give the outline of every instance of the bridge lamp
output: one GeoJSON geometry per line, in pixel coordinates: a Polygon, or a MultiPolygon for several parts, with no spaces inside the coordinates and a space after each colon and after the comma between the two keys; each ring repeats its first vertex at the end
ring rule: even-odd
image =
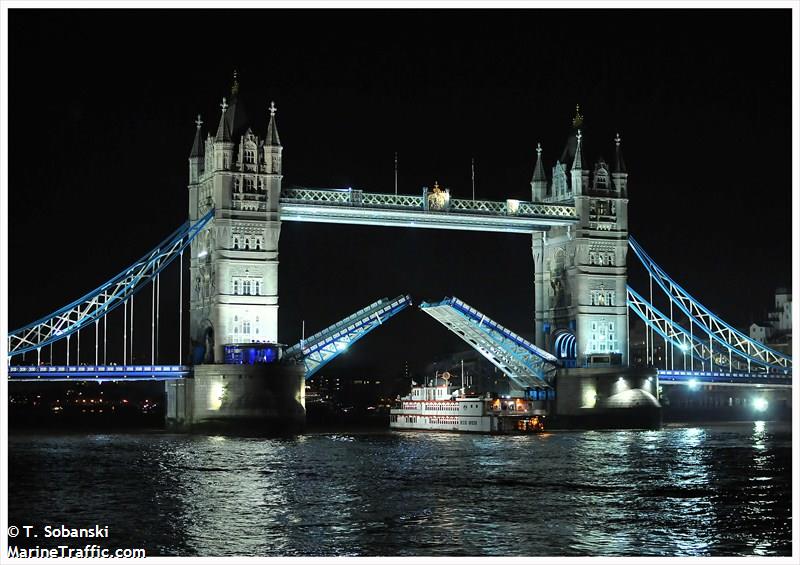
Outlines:
{"type": "Polygon", "coordinates": [[[690,390],[696,390],[699,386],[698,381],[695,379],[690,379],[688,382],[688,386],[690,390]]]}
{"type": "Polygon", "coordinates": [[[754,398],[752,402],[753,402],[753,406],[755,410],[759,412],[763,412],[767,410],[768,406],[768,401],[762,397],[754,398]]]}

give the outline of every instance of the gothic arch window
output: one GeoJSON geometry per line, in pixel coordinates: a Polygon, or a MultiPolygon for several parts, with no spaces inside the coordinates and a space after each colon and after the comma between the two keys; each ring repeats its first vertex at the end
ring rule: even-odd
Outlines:
{"type": "Polygon", "coordinates": [[[251,325],[249,320],[245,319],[243,322],[242,326],[242,333],[246,335],[250,334],[251,325]]]}
{"type": "Polygon", "coordinates": [[[233,249],[238,249],[239,247],[239,237],[237,236],[235,236],[233,242],[233,249]]]}
{"type": "Polygon", "coordinates": [[[606,261],[607,265],[612,266],[614,265],[613,254],[611,253],[607,253],[606,256],[606,261]]]}
{"type": "Polygon", "coordinates": [[[595,252],[590,252],[589,257],[589,264],[591,265],[595,265],[597,260],[595,252]]]}
{"type": "Polygon", "coordinates": [[[246,192],[250,193],[254,191],[254,182],[252,178],[249,178],[245,179],[245,186],[246,192]]]}
{"type": "Polygon", "coordinates": [[[250,295],[251,293],[251,282],[248,280],[244,280],[243,283],[243,292],[241,292],[245,295],[250,295]]]}
{"type": "Polygon", "coordinates": [[[256,241],[256,248],[257,250],[261,250],[261,238],[257,238],[256,241]]]}
{"type": "Polygon", "coordinates": [[[234,280],[233,283],[233,291],[234,295],[238,295],[239,293],[239,284],[238,280],[234,280]]]}
{"type": "Polygon", "coordinates": [[[261,294],[260,289],[261,284],[260,281],[256,281],[255,284],[255,293],[256,295],[260,295],[261,294]]]}

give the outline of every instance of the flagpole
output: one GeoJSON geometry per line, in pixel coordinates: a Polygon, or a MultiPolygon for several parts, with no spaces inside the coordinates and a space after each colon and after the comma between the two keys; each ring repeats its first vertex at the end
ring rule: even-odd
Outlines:
{"type": "Polygon", "coordinates": [[[472,159],[472,199],[474,202],[475,198],[475,173],[474,160],[474,156],[472,159]]]}

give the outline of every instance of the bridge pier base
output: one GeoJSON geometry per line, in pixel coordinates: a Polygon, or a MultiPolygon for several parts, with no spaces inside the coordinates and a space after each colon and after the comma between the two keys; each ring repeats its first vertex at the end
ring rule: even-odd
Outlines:
{"type": "Polygon", "coordinates": [[[608,367],[604,368],[576,368],[559,370],[556,380],[556,400],[549,427],[554,428],[603,429],[608,428],[653,429],[661,426],[661,406],[658,400],[658,382],[656,369],[608,367]]]}
{"type": "Polygon", "coordinates": [[[210,364],[194,366],[194,377],[166,383],[166,428],[176,431],[208,433],[234,433],[264,435],[301,431],[305,425],[305,370],[303,366],[275,364],[241,365],[210,364]]]}

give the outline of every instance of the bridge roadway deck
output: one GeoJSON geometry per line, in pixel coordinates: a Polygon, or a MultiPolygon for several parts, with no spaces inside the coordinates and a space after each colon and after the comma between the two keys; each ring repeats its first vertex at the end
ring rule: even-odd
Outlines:
{"type": "Polygon", "coordinates": [[[431,209],[422,196],[367,193],[358,190],[287,188],[281,192],[281,220],[345,224],[427,228],[514,233],[530,233],[549,230],[553,226],[574,225],[577,220],[574,206],[536,203],[515,200],[493,201],[450,199],[441,208],[431,209]]]}
{"type": "Polygon", "coordinates": [[[181,378],[191,375],[191,367],[179,365],[80,365],[58,366],[54,365],[32,366],[21,366],[9,366],[8,371],[9,380],[16,382],[67,381],[113,381],[172,380],[181,378]]]}
{"type": "Polygon", "coordinates": [[[792,383],[791,373],[786,374],[774,373],[737,373],[702,371],[679,371],[658,369],[659,385],[687,385],[691,384],[702,385],[745,387],[792,388],[792,383]]]}

